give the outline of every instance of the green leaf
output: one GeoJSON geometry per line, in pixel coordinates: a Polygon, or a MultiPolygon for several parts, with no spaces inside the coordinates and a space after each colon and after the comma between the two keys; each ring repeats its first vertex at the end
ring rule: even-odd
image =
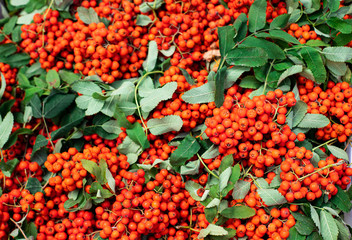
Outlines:
{"type": "Polygon", "coordinates": [[[209,224],[206,229],[201,229],[199,233],[198,238],[199,239],[205,238],[205,237],[210,235],[213,236],[225,236],[229,233],[223,227],[215,225],[216,224],[209,224]]]}
{"type": "Polygon", "coordinates": [[[100,21],[98,17],[98,15],[94,9],[95,8],[90,7],[89,9],[82,7],[78,7],[77,10],[79,18],[86,24],[88,25],[92,23],[99,23],[100,21]]]}
{"type": "Polygon", "coordinates": [[[186,92],[182,95],[182,98],[185,102],[193,104],[200,103],[207,103],[215,101],[215,82],[213,81],[209,81],[211,82],[208,82],[199,87],[194,88],[186,92]]]}
{"type": "Polygon", "coordinates": [[[12,173],[15,169],[17,165],[19,162],[19,161],[16,157],[15,159],[9,160],[6,162],[3,161],[5,160],[1,160],[0,164],[0,168],[3,174],[7,177],[11,177],[12,173]]]}
{"type": "MultiPolygon", "coordinates": [[[[234,162],[233,155],[229,154],[222,158],[221,163],[219,169],[219,173],[221,173],[227,169],[228,167],[232,167],[232,166],[234,162]]],[[[204,153],[202,156],[203,158],[204,153]]]]}
{"type": "Polygon", "coordinates": [[[168,132],[175,131],[179,131],[183,125],[183,121],[182,120],[179,116],[175,115],[168,115],[170,116],[166,116],[160,119],[152,119],[148,120],[147,125],[150,132],[154,135],[160,135],[168,132]]]}
{"type": "Polygon", "coordinates": [[[270,29],[282,29],[286,27],[289,19],[290,17],[290,15],[288,14],[284,14],[280,15],[273,19],[273,20],[270,25],[270,29]]]}
{"type": "Polygon", "coordinates": [[[263,49],[267,54],[269,59],[285,59],[286,57],[284,51],[277,45],[276,44],[266,40],[258,38],[252,37],[247,37],[241,44],[241,46],[252,47],[259,47],[263,49]]]}
{"type": "Polygon", "coordinates": [[[0,150],[2,149],[5,144],[8,140],[12,130],[12,128],[14,124],[14,118],[12,113],[10,112],[8,112],[5,117],[1,122],[0,120],[0,130],[1,128],[0,135],[0,150]]]}
{"type": "Polygon", "coordinates": [[[294,75],[303,71],[303,67],[300,65],[295,65],[291,67],[286,70],[281,74],[277,84],[277,86],[285,79],[290,76],[294,75]]]}
{"type": "Polygon", "coordinates": [[[156,63],[158,55],[158,50],[157,43],[154,41],[150,41],[149,43],[148,50],[148,54],[146,59],[142,64],[145,71],[150,72],[155,68],[156,63]]]}
{"type": "Polygon", "coordinates": [[[16,45],[15,45],[11,43],[6,43],[8,44],[4,44],[0,45],[0,50],[1,54],[5,57],[7,57],[16,52],[17,50],[17,49],[16,45]]]}
{"type": "MultiPolygon", "coordinates": [[[[201,156],[203,159],[209,159],[217,157],[219,154],[220,156],[219,150],[217,146],[213,144],[208,150],[204,152],[201,156]]],[[[224,161],[223,159],[221,163],[224,161]]]]}
{"type": "Polygon", "coordinates": [[[352,39],[352,35],[351,33],[349,34],[341,34],[343,33],[339,34],[339,35],[335,37],[334,41],[335,45],[340,46],[344,46],[348,44],[352,39]]]}
{"type": "Polygon", "coordinates": [[[94,115],[94,114],[98,113],[102,109],[104,105],[104,101],[103,100],[93,99],[95,98],[90,98],[90,100],[87,110],[85,112],[86,116],[94,115]]]}
{"type": "Polygon", "coordinates": [[[59,72],[58,72],[61,79],[63,81],[69,84],[72,84],[77,81],[80,80],[81,77],[79,75],[69,71],[63,70],[59,70],[59,72]]]}
{"type": "Polygon", "coordinates": [[[200,146],[196,138],[192,137],[191,135],[187,135],[181,142],[180,144],[175,151],[171,153],[170,160],[170,164],[174,166],[180,166],[184,165],[185,162],[191,158],[199,151],[200,147],[200,146]]]}
{"type": "Polygon", "coordinates": [[[38,192],[42,192],[42,187],[40,181],[36,178],[29,177],[27,181],[27,183],[25,189],[29,190],[32,195],[33,193],[33,195],[38,192]]]}
{"type": "Polygon", "coordinates": [[[308,107],[306,103],[300,100],[301,101],[297,101],[296,105],[293,108],[293,114],[292,119],[293,117],[293,121],[292,123],[293,127],[296,127],[302,120],[305,116],[307,112],[308,107]]]}
{"type": "Polygon", "coordinates": [[[246,14],[242,13],[237,17],[237,18],[234,23],[233,26],[235,28],[236,32],[236,34],[233,40],[234,40],[235,43],[237,43],[241,41],[246,37],[248,28],[247,23],[248,20],[246,14]]]}
{"type": "Polygon", "coordinates": [[[329,119],[325,116],[321,114],[311,114],[307,113],[302,120],[298,125],[299,128],[322,128],[326,126],[330,123],[329,119]]]}
{"type": "Polygon", "coordinates": [[[242,74],[243,73],[250,70],[250,68],[246,67],[235,66],[231,68],[228,68],[225,73],[225,77],[224,88],[226,89],[230,88],[238,79],[242,74]]]}
{"type": "Polygon", "coordinates": [[[337,206],[340,209],[345,212],[349,212],[351,210],[352,206],[352,204],[349,197],[347,193],[339,187],[337,185],[338,191],[336,195],[335,195],[331,198],[331,202],[337,206]]]}
{"type": "Polygon", "coordinates": [[[320,219],[318,214],[314,207],[311,205],[310,204],[310,209],[311,217],[316,227],[318,227],[320,233],[321,230],[320,225],[320,219]]]}
{"type": "Polygon", "coordinates": [[[187,71],[187,70],[180,67],[179,68],[184,76],[186,80],[190,85],[194,85],[195,83],[194,79],[193,79],[187,71]]]}
{"type": "Polygon", "coordinates": [[[271,38],[277,39],[285,41],[289,43],[300,44],[300,42],[295,38],[286,32],[282,30],[281,30],[271,29],[273,30],[269,30],[269,35],[270,33],[271,38]]]}
{"type": "MultiPolygon", "coordinates": [[[[176,47],[173,45],[168,48],[170,49],[165,50],[163,49],[159,51],[166,57],[169,57],[173,55],[175,53],[176,47]]],[[[162,62],[160,66],[163,71],[166,70],[162,67],[166,64],[168,64],[169,61],[167,61],[171,59],[169,59],[165,60],[163,63],[162,62]]]]}
{"type": "Polygon", "coordinates": [[[138,7],[140,8],[140,12],[145,13],[146,13],[153,9],[155,10],[161,7],[164,2],[164,0],[156,0],[152,2],[144,2],[138,7]]]}
{"type": "Polygon", "coordinates": [[[240,83],[239,86],[243,88],[258,89],[262,84],[262,82],[260,82],[253,76],[247,76],[243,78],[240,83]]]}
{"type": "Polygon", "coordinates": [[[248,17],[248,21],[249,31],[253,33],[263,28],[264,28],[266,21],[266,14],[267,2],[264,0],[255,0],[251,6],[249,10],[248,17]]]}
{"type": "Polygon", "coordinates": [[[18,17],[19,16],[14,16],[10,18],[8,22],[4,25],[2,32],[6,35],[10,35],[13,31],[15,27],[18,17]]]}
{"type": "Polygon", "coordinates": [[[127,136],[126,136],[122,143],[118,145],[118,148],[119,152],[125,155],[130,154],[128,153],[140,154],[142,151],[141,147],[133,141],[127,136]]]}
{"type": "Polygon", "coordinates": [[[82,81],[77,81],[79,82],[75,82],[72,87],[73,90],[84,95],[92,96],[93,94],[93,93],[97,92],[100,93],[101,91],[100,87],[96,84],[92,82],[82,81]]]}
{"type": "MultiPolygon", "coordinates": [[[[228,55],[226,59],[226,62],[231,65],[236,65],[250,67],[256,67],[261,66],[267,63],[268,58],[268,54],[261,48],[257,47],[247,47],[243,48],[235,48],[228,52],[228,55]]],[[[255,0],[258,1],[263,1],[261,0],[255,0]]]]}
{"type": "Polygon", "coordinates": [[[305,240],[306,237],[304,236],[299,234],[295,226],[291,228],[290,228],[289,232],[289,236],[287,240],[305,240]]]}
{"type": "Polygon", "coordinates": [[[340,221],[336,219],[334,219],[336,224],[338,228],[339,233],[339,237],[337,237],[341,240],[350,240],[351,238],[351,234],[348,228],[345,224],[340,221]]]}
{"type": "Polygon", "coordinates": [[[60,78],[58,73],[56,72],[58,71],[53,70],[49,70],[46,76],[46,81],[48,84],[49,89],[56,88],[58,88],[60,85],[60,78]]]}
{"type": "Polygon", "coordinates": [[[241,180],[237,181],[234,187],[233,191],[232,196],[234,200],[243,199],[248,193],[250,189],[250,182],[245,181],[241,180]]]}
{"type": "Polygon", "coordinates": [[[225,66],[218,70],[215,76],[215,103],[217,107],[219,107],[223,105],[224,99],[224,86],[225,76],[227,68],[226,66],[225,66]]]}
{"type": "Polygon", "coordinates": [[[0,62],[2,62],[8,64],[13,68],[19,68],[28,64],[29,64],[30,58],[30,57],[28,54],[24,53],[18,53],[11,55],[7,57],[4,56],[0,56],[0,62]]]}
{"type": "Polygon", "coordinates": [[[192,161],[187,163],[186,165],[182,165],[180,169],[181,176],[182,175],[194,175],[199,173],[200,161],[198,160],[194,161],[192,161]]]}
{"type": "Polygon", "coordinates": [[[4,76],[2,72],[1,73],[1,80],[0,95],[0,99],[1,99],[5,91],[6,87],[6,81],[4,76]]]}
{"type": "Polygon", "coordinates": [[[307,236],[306,240],[323,240],[323,238],[319,235],[320,234],[316,232],[312,232],[312,234],[308,236],[307,236]]]}
{"type": "Polygon", "coordinates": [[[3,145],[3,149],[5,149],[5,150],[10,148],[10,147],[14,145],[18,138],[18,135],[24,135],[31,134],[34,132],[30,129],[25,128],[21,128],[17,130],[11,134],[8,140],[4,146],[3,145]]]}
{"type": "Polygon", "coordinates": [[[220,214],[225,217],[229,218],[233,218],[244,219],[249,218],[255,215],[255,209],[251,208],[247,206],[232,206],[234,207],[227,208],[223,210],[220,214]]]}
{"type": "Polygon", "coordinates": [[[149,113],[151,111],[162,101],[168,100],[168,99],[172,98],[173,93],[176,91],[177,87],[177,83],[175,82],[169,82],[160,88],[152,90],[148,96],[141,99],[140,104],[142,111],[149,113]]]}
{"type": "Polygon", "coordinates": [[[106,122],[102,125],[102,127],[105,131],[109,133],[120,134],[122,131],[120,126],[119,125],[117,120],[110,120],[106,122]]]}
{"type": "Polygon", "coordinates": [[[189,193],[194,200],[198,201],[202,201],[202,198],[198,196],[197,192],[198,190],[198,189],[202,188],[202,186],[190,180],[185,183],[185,188],[189,193]]]}
{"type": "Polygon", "coordinates": [[[142,14],[138,15],[137,14],[136,25],[141,26],[146,26],[153,22],[148,16],[144,15],[140,15],[142,14]]]}
{"type": "MultiPolygon", "coordinates": [[[[239,164],[236,164],[235,166],[231,168],[231,174],[227,182],[227,184],[224,188],[223,190],[220,190],[222,195],[225,196],[233,189],[239,178],[241,174],[241,172],[239,164]]],[[[220,178],[221,180],[221,176],[220,174],[220,178]]]]}
{"type": "Polygon", "coordinates": [[[301,50],[301,54],[308,67],[312,72],[314,77],[314,81],[318,83],[322,83],[325,81],[326,77],[326,71],[321,57],[319,53],[316,49],[310,47],[306,47],[301,50]]]}
{"type": "Polygon", "coordinates": [[[217,30],[218,30],[219,42],[220,53],[222,57],[225,57],[228,52],[235,46],[233,39],[235,36],[235,30],[233,26],[227,25],[229,26],[218,27],[217,30]]]}
{"type": "Polygon", "coordinates": [[[338,229],[333,217],[332,216],[332,215],[324,210],[320,211],[321,230],[321,234],[324,240],[337,240],[338,234],[338,229]]]}
{"type": "Polygon", "coordinates": [[[335,12],[339,9],[340,3],[340,1],[338,0],[328,0],[328,6],[331,12],[335,12]]]}
{"type": "Polygon", "coordinates": [[[126,128],[131,128],[132,126],[132,124],[126,119],[126,115],[125,114],[120,108],[117,104],[115,107],[114,117],[117,121],[119,126],[126,128]]]}
{"type": "Polygon", "coordinates": [[[47,159],[48,153],[48,149],[46,148],[42,148],[36,152],[31,156],[31,161],[33,162],[37,162],[41,167],[44,164],[47,159]]]}
{"type": "Polygon", "coordinates": [[[50,119],[56,117],[69,107],[76,97],[76,95],[72,94],[52,94],[45,99],[43,104],[44,106],[43,116],[50,119]]]}
{"type": "Polygon", "coordinates": [[[133,141],[141,146],[143,150],[149,148],[150,146],[150,144],[144,131],[141,125],[137,122],[135,123],[134,123],[131,129],[127,129],[126,132],[127,134],[133,141]]]}
{"type": "Polygon", "coordinates": [[[306,42],[305,45],[312,47],[329,47],[330,45],[320,40],[310,40],[306,42]]]}
{"type": "Polygon", "coordinates": [[[35,141],[35,142],[32,153],[33,154],[37,151],[42,147],[46,146],[48,144],[48,140],[42,135],[38,135],[35,141]]]}
{"type": "Polygon", "coordinates": [[[42,116],[42,104],[40,99],[36,93],[31,99],[30,102],[30,104],[32,108],[32,113],[35,118],[41,118],[42,116]]]}
{"type": "Polygon", "coordinates": [[[352,25],[344,20],[340,19],[336,17],[332,17],[328,18],[327,23],[330,27],[335,29],[339,31],[343,34],[350,34],[352,31],[352,25]]]}
{"type": "Polygon", "coordinates": [[[219,190],[221,193],[223,189],[224,190],[228,183],[229,179],[231,175],[232,169],[233,168],[229,167],[221,173],[219,177],[219,190]]]}
{"type": "Polygon", "coordinates": [[[345,75],[348,69],[348,67],[346,63],[342,62],[334,62],[327,60],[326,61],[326,65],[329,70],[334,76],[341,77],[345,75]]]}
{"type": "Polygon", "coordinates": [[[302,235],[306,235],[306,236],[311,234],[315,228],[315,225],[312,219],[308,217],[296,212],[292,212],[292,214],[294,217],[296,221],[296,222],[295,226],[297,231],[302,235]]]}
{"type": "Polygon", "coordinates": [[[348,163],[349,159],[347,153],[342,149],[335,146],[329,145],[327,145],[328,150],[336,157],[342,159],[346,160],[348,163]]]}
{"type": "Polygon", "coordinates": [[[286,199],[281,193],[274,189],[258,189],[257,191],[260,196],[264,202],[267,206],[279,205],[283,204],[287,202],[286,199]]]}
{"type": "Polygon", "coordinates": [[[352,49],[349,47],[325,47],[322,52],[327,59],[331,61],[338,62],[345,62],[352,59],[352,49]]]}

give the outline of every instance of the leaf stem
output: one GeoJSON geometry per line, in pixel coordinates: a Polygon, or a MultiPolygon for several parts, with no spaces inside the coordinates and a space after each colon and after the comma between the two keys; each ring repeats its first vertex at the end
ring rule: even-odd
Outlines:
{"type": "Polygon", "coordinates": [[[301,181],[308,177],[309,177],[314,174],[326,169],[331,167],[338,166],[346,162],[343,160],[342,160],[338,162],[333,164],[328,165],[318,169],[313,172],[302,177],[297,179],[299,181],[301,181]]]}
{"type": "Polygon", "coordinates": [[[219,177],[208,168],[204,162],[199,154],[197,152],[197,156],[200,161],[204,167],[205,167],[208,172],[216,178],[219,179],[219,177]]]}
{"type": "Polygon", "coordinates": [[[21,232],[25,239],[25,240],[29,240],[25,234],[21,227],[14,219],[10,218],[10,219],[16,226],[20,231],[21,232]]]}
{"type": "Polygon", "coordinates": [[[336,141],[337,138],[333,138],[333,139],[328,140],[330,141],[324,142],[324,143],[313,148],[312,151],[313,151],[319,148],[332,142],[336,141]]]}
{"type": "Polygon", "coordinates": [[[137,94],[138,88],[139,86],[146,77],[152,74],[159,73],[164,73],[161,71],[154,71],[152,72],[148,72],[143,75],[137,83],[134,92],[135,101],[137,108],[138,114],[142,123],[145,132],[147,136],[147,129],[148,129],[143,119],[141,112],[137,94]]]}
{"type": "Polygon", "coordinates": [[[263,94],[265,94],[265,91],[267,87],[268,78],[272,68],[275,61],[275,58],[271,63],[270,65],[265,79],[263,91],[263,94]]]}

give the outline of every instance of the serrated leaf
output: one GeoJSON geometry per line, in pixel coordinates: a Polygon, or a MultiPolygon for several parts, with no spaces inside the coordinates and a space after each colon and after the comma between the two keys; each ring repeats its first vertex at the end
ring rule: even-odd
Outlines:
{"type": "Polygon", "coordinates": [[[221,215],[228,218],[232,218],[245,219],[251,217],[255,215],[255,211],[254,209],[247,206],[235,206],[228,208],[224,209],[221,213],[221,215]]]}
{"type": "Polygon", "coordinates": [[[5,57],[9,56],[17,51],[17,47],[14,44],[10,43],[6,43],[8,44],[4,44],[0,45],[0,51],[4,57],[5,57]]]}
{"type": "Polygon", "coordinates": [[[288,14],[284,14],[280,15],[273,19],[273,20],[270,25],[270,29],[281,29],[285,28],[287,24],[290,17],[290,15],[288,14]]]}
{"type": "Polygon", "coordinates": [[[0,168],[3,174],[7,177],[11,177],[12,174],[16,167],[19,162],[19,161],[16,157],[15,159],[9,160],[8,159],[6,163],[4,160],[1,160],[0,164],[0,168]]]}
{"type": "Polygon", "coordinates": [[[136,21],[136,25],[141,26],[146,26],[153,22],[149,17],[150,16],[142,15],[138,15],[136,21]]]}
{"type": "Polygon", "coordinates": [[[156,42],[154,41],[150,41],[148,47],[148,54],[146,60],[142,63],[144,70],[148,71],[146,72],[151,72],[155,67],[158,55],[158,47],[156,42]]]}
{"type": "Polygon", "coordinates": [[[224,157],[223,158],[220,165],[219,170],[220,174],[221,173],[227,169],[227,168],[232,166],[234,162],[233,157],[234,156],[230,154],[228,155],[227,155],[224,157]]]}
{"type": "Polygon", "coordinates": [[[219,177],[219,191],[222,192],[223,188],[224,190],[227,185],[229,180],[229,179],[231,175],[232,169],[233,168],[229,167],[221,173],[219,177]]]}
{"type": "Polygon", "coordinates": [[[307,112],[308,107],[306,103],[300,100],[301,101],[297,101],[296,105],[293,108],[293,115],[292,117],[293,121],[292,123],[293,127],[296,127],[302,120],[305,116],[307,112]]]}
{"type": "Polygon", "coordinates": [[[183,125],[183,121],[182,120],[179,116],[175,115],[171,115],[167,116],[163,117],[165,118],[157,119],[152,119],[148,120],[147,125],[150,132],[154,135],[161,135],[161,134],[173,131],[179,131],[183,125]]]}
{"type": "MultiPolygon", "coordinates": [[[[165,56],[168,57],[172,56],[175,53],[176,47],[173,45],[168,48],[170,49],[165,50],[163,49],[159,51],[165,56]]],[[[165,70],[162,66],[165,66],[163,65],[167,64],[168,61],[167,60],[165,61],[160,65],[163,71],[164,70],[165,70]]]]}
{"type": "Polygon", "coordinates": [[[225,66],[220,69],[219,68],[215,76],[215,103],[217,107],[219,107],[223,105],[224,99],[224,87],[225,75],[227,68],[225,66]]]}
{"type": "Polygon", "coordinates": [[[33,195],[38,192],[42,192],[42,187],[40,181],[36,178],[29,177],[27,181],[27,183],[25,189],[29,190],[29,192],[33,195]]]}
{"type": "Polygon", "coordinates": [[[324,240],[337,240],[338,234],[338,229],[333,217],[332,216],[331,214],[323,210],[320,212],[321,230],[321,234],[324,240]]]}
{"type": "MultiPolygon", "coordinates": [[[[267,63],[268,58],[268,54],[261,48],[257,47],[245,47],[243,48],[236,48],[229,51],[227,56],[226,61],[228,64],[233,65],[249,67],[256,67],[261,66],[267,63]]],[[[263,1],[261,0],[255,0],[258,1],[263,1]]]]}
{"type": "Polygon", "coordinates": [[[269,189],[269,185],[267,181],[263,178],[259,178],[255,180],[257,181],[255,182],[254,182],[257,187],[260,188],[265,189],[269,189]]]}
{"type": "Polygon", "coordinates": [[[179,68],[184,76],[186,80],[190,85],[194,85],[195,83],[195,81],[194,80],[186,70],[180,67],[179,68]]]}
{"type": "Polygon", "coordinates": [[[88,25],[92,23],[100,23],[98,15],[94,9],[95,8],[90,7],[89,9],[82,7],[78,7],[77,10],[79,18],[86,24],[88,24],[88,25]]]}
{"type": "Polygon", "coordinates": [[[291,67],[286,70],[281,74],[277,84],[277,86],[285,79],[288,77],[301,72],[303,71],[303,67],[300,65],[295,65],[291,67]]]}
{"type": "Polygon", "coordinates": [[[193,199],[197,201],[201,201],[202,200],[201,197],[198,196],[197,191],[198,189],[202,188],[202,186],[192,181],[187,181],[185,184],[185,188],[189,193],[193,199]]]}
{"type": "Polygon", "coordinates": [[[348,67],[346,63],[342,62],[334,62],[327,60],[326,63],[326,65],[330,72],[335,76],[340,77],[345,75],[348,69],[348,67]]]}
{"type": "Polygon", "coordinates": [[[152,90],[149,96],[145,97],[141,99],[140,104],[142,111],[146,112],[150,112],[151,111],[162,101],[164,101],[170,99],[177,88],[177,83],[175,82],[171,82],[166,84],[160,88],[152,90]]]}
{"type": "Polygon", "coordinates": [[[59,72],[58,72],[61,79],[63,81],[69,84],[72,84],[77,81],[81,78],[79,75],[72,72],[71,72],[64,70],[59,70],[59,72]]]}
{"type": "Polygon", "coordinates": [[[12,32],[15,26],[18,19],[18,16],[14,16],[9,19],[9,20],[4,26],[2,30],[2,32],[6,35],[10,35],[12,32]]]}
{"type": "Polygon", "coordinates": [[[164,0],[156,0],[152,2],[144,2],[138,7],[140,8],[140,12],[145,13],[146,13],[153,9],[155,10],[161,7],[164,2],[164,0]]]}
{"type": "Polygon", "coordinates": [[[321,114],[311,114],[307,113],[302,120],[298,125],[299,128],[322,128],[326,126],[330,123],[329,119],[325,116],[321,114]]]}
{"type": "Polygon", "coordinates": [[[37,151],[42,147],[46,146],[48,144],[48,140],[42,135],[38,135],[35,141],[35,142],[32,153],[33,154],[37,151]]]}
{"type": "Polygon", "coordinates": [[[321,231],[320,220],[319,216],[317,212],[313,206],[311,205],[310,204],[310,209],[311,217],[316,226],[317,228],[318,226],[319,232],[321,231]]]}
{"type": "Polygon", "coordinates": [[[248,17],[248,21],[249,31],[253,33],[263,28],[264,28],[266,21],[266,12],[267,4],[265,0],[255,0],[252,4],[249,10],[248,17]]]}
{"type": "Polygon", "coordinates": [[[209,81],[211,82],[206,83],[199,87],[194,88],[186,92],[182,95],[182,98],[185,102],[193,104],[200,103],[207,103],[215,101],[215,82],[213,81],[209,81]]]}
{"type": "Polygon", "coordinates": [[[348,228],[345,224],[340,221],[336,219],[334,219],[336,224],[338,228],[339,234],[338,239],[341,240],[350,240],[351,238],[351,233],[350,233],[348,228]]]}
{"type": "Polygon", "coordinates": [[[245,13],[241,13],[237,18],[234,23],[233,26],[235,28],[236,32],[236,34],[233,40],[234,40],[235,43],[237,43],[241,41],[246,37],[248,28],[247,23],[248,20],[246,15],[245,13]]]}
{"type": "Polygon", "coordinates": [[[143,150],[149,148],[150,146],[150,144],[141,125],[137,122],[133,124],[132,128],[126,130],[127,135],[136,143],[140,145],[141,146],[143,150]]]}
{"type": "Polygon", "coordinates": [[[289,43],[300,44],[300,42],[295,38],[286,32],[282,30],[272,29],[273,30],[269,30],[269,35],[270,33],[271,38],[276,39],[282,40],[289,43]]]}
{"type": "Polygon", "coordinates": [[[119,125],[117,120],[110,120],[106,122],[102,125],[102,127],[105,131],[109,133],[120,134],[122,131],[120,126],[119,125]]]}
{"type": "Polygon", "coordinates": [[[257,191],[260,196],[264,202],[267,206],[279,205],[283,204],[287,202],[286,198],[278,191],[274,189],[258,189],[257,191]]]}
{"type": "Polygon", "coordinates": [[[352,25],[349,23],[345,21],[347,20],[336,18],[338,17],[331,17],[329,18],[328,18],[326,23],[332,28],[334,28],[339,31],[343,34],[350,34],[352,31],[352,25]]]}
{"type": "Polygon", "coordinates": [[[202,239],[209,235],[214,236],[225,236],[229,233],[223,227],[215,225],[216,224],[209,224],[206,229],[201,229],[198,236],[198,239],[202,239]]]}
{"type": "Polygon", "coordinates": [[[295,226],[291,228],[290,228],[289,232],[289,236],[287,240],[305,240],[306,237],[304,236],[299,234],[295,226]]]}
{"type": "Polygon", "coordinates": [[[259,81],[253,76],[247,76],[243,78],[240,83],[239,86],[243,88],[258,89],[262,84],[263,83],[259,81]]]}
{"type": "Polygon", "coordinates": [[[266,40],[258,38],[252,37],[247,37],[241,44],[241,46],[254,47],[259,47],[263,49],[267,54],[269,59],[285,59],[286,57],[284,51],[277,45],[276,44],[266,40]]]}
{"type": "Polygon", "coordinates": [[[46,118],[50,119],[55,117],[62,113],[65,109],[66,110],[69,105],[73,102],[76,97],[74,94],[54,94],[49,96],[48,96],[45,100],[43,104],[43,116],[46,118]]]}
{"type": "Polygon", "coordinates": [[[312,219],[299,213],[295,212],[292,213],[296,221],[295,228],[296,226],[296,230],[302,235],[306,235],[304,236],[310,235],[313,231],[315,227],[314,223],[312,219]]]}
{"type": "Polygon", "coordinates": [[[180,144],[175,151],[171,153],[170,160],[170,164],[174,166],[182,166],[185,162],[191,158],[199,151],[200,147],[200,146],[196,138],[192,137],[191,135],[187,135],[181,142],[180,144]]]}
{"type": "Polygon", "coordinates": [[[2,149],[5,144],[8,140],[12,130],[12,128],[14,124],[14,118],[12,113],[10,112],[8,112],[0,124],[0,130],[1,128],[0,135],[0,149],[2,149]]]}
{"type": "Polygon", "coordinates": [[[102,100],[100,100],[92,98],[91,99],[88,106],[87,110],[85,112],[86,116],[88,116],[93,115],[97,113],[102,109],[104,105],[104,101],[102,100]]]}
{"type": "Polygon", "coordinates": [[[1,73],[1,80],[0,95],[0,99],[1,99],[5,91],[6,87],[6,81],[4,76],[2,72],[1,73]]]}
{"type": "Polygon", "coordinates": [[[338,191],[336,195],[335,195],[331,198],[331,202],[337,206],[340,209],[345,212],[349,212],[351,210],[352,206],[352,204],[347,193],[339,187],[337,185],[338,191]]]}
{"type": "Polygon", "coordinates": [[[336,157],[342,159],[347,160],[345,161],[349,161],[349,158],[346,152],[342,149],[335,146],[329,145],[327,145],[328,150],[336,157]]]}
{"type": "Polygon", "coordinates": [[[206,206],[206,208],[208,208],[217,207],[220,203],[220,199],[216,198],[215,198],[209,202],[206,206]]]}
{"type": "Polygon", "coordinates": [[[220,154],[219,150],[217,146],[213,144],[208,150],[204,152],[201,156],[203,159],[209,159],[217,157],[219,154],[220,156],[220,154]]]}
{"type": "Polygon", "coordinates": [[[58,88],[60,85],[60,78],[58,73],[56,72],[58,71],[53,70],[49,70],[46,76],[46,81],[48,85],[49,90],[50,89],[54,88],[58,88]]]}
{"type": "Polygon", "coordinates": [[[0,56],[0,62],[2,62],[8,64],[13,68],[19,68],[28,64],[31,58],[30,58],[29,54],[25,53],[16,53],[6,57],[4,56],[0,56]]]}
{"type": "Polygon", "coordinates": [[[78,81],[80,82],[77,82],[72,85],[72,89],[75,91],[84,95],[91,96],[96,92],[101,92],[101,91],[100,87],[96,84],[92,82],[82,81],[78,81]]]}
{"type": "Polygon", "coordinates": [[[269,186],[271,187],[269,188],[276,188],[280,187],[280,185],[282,181],[279,174],[277,174],[272,180],[269,186]]]}
{"type": "Polygon", "coordinates": [[[200,161],[198,160],[194,161],[192,161],[187,163],[186,165],[182,165],[180,169],[181,176],[182,175],[194,175],[199,173],[200,161]]]}
{"type": "Polygon", "coordinates": [[[235,45],[233,39],[235,36],[235,30],[233,26],[227,25],[229,26],[218,27],[217,30],[218,30],[219,42],[220,53],[222,57],[225,57],[228,51],[232,49],[235,45]]]}
{"type": "Polygon", "coordinates": [[[225,73],[225,77],[224,88],[227,89],[231,87],[238,79],[242,74],[243,73],[250,70],[250,68],[248,67],[235,66],[231,68],[230,69],[229,67],[225,73]]]}
{"type": "Polygon", "coordinates": [[[142,151],[141,147],[133,141],[127,136],[126,136],[122,143],[118,145],[117,149],[118,147],[119,152],[125,155],[130,154],[128,153],[140,154],[142,151]]]}
{"type": "Polygon", "coordinates": [[[315,48],[310,47],[306,47],[301,50],[301,54],[308,67],[312,72],[315,79],[315,82],[319,83],[323,83],[325,81],[326,77],[326,71],[321,57],[319,53],[315,48]]]}
{"type": "Polygon", "coordinates": [[[349,47],[325,47],[322,52],[327,59],[331,61],[338,62],[345,62],[351,59],[352,59],[352,49],[349,47]]]}

